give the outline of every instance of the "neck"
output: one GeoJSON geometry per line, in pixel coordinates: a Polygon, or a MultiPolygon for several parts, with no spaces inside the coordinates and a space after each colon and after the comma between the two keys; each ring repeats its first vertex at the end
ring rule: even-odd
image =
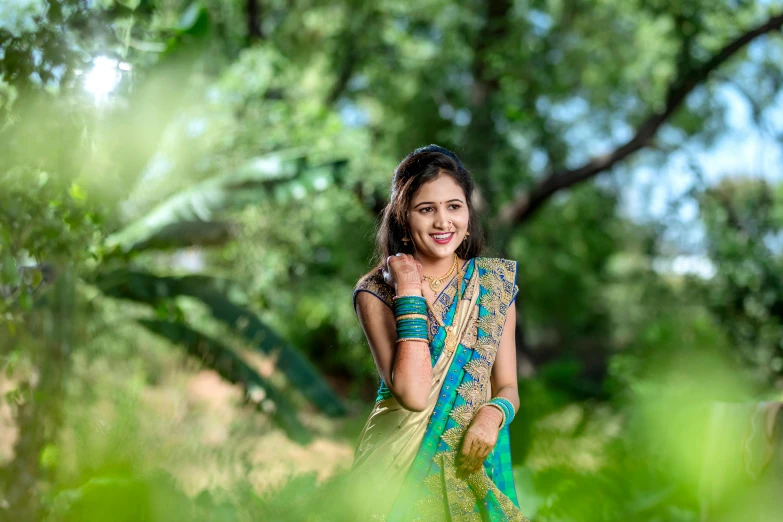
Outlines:
{"type": "Polygon", "coordinates": [[[444,258],[436,258],[428,257],[417,252],[412,256],[420,263],[421,263],[424,275],[435,277],[443,276],[451,267],[454,261],[454,256],[450,255],[444,258]]]}

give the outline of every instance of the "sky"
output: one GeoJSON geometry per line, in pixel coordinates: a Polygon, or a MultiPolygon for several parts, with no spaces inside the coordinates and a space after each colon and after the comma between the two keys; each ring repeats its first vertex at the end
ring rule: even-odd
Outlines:
{"type": "MultiPolygon", "coordinates": [[[[683,197],[698,181],[697,171],[707,185],[714,185],[729,176],[741,176],[765,179],[773,184],[783,181],[783,91],[778,91],[771,102],[762,112],[760,122],[754,121],[752,106],[740,89],[754,89],[753,95],[761,94],[766,86],[759,85],[759,62],[783,63],[783,48],[779,44],[779,38],[762,37],[751,44],[744,62],[734,72],[731,81],[713,77],[710,84],[713,88],[710,94],[726,107],[723,126],[716,141],[706,146],[698,139],[687,140],[676,150],[670,153],[662,165],[635,164],[625,172],[617,172],[614,177],[624,176],[622,184],[622,212],[636,221],[660,221],[671,223],[667,234],[685,255],[698,256],[703,253],[703,231],[698,219],[698,206],[692,198],[683,197]]],[[[704,96],[707,92],[701,87],[690,96],[704,96]]]]}

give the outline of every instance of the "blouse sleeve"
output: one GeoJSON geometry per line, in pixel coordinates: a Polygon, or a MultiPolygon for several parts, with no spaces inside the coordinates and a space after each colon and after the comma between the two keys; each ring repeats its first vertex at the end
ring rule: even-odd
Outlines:
{"type": "Polygon", "coordinates": [[[356,300],[359,293],[364,291],[373,295],[382,301],[391,309],[393,309],[393,302],[394,292],[391,286],[385,282],[380,272],[374,271],[361,279],[357,284],[354,290],[353,299],[354,310],[356,310],[356,300]]]}
{"type": "Polygon", "coordinates": [[[511,299],[509,303],[509,306],[515,302],[519,289],[517,282],[518,276],[518,262],[514,261],[510,261],[513,267],[513,279],[512,288],[511,299]]]}

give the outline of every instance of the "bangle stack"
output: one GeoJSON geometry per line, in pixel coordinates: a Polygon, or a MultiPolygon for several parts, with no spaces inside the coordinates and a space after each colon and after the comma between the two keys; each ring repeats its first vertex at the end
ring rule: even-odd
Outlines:
{"type": "Polygon", "coordinates": [[[501,411],[503,418],[500,428],[501,429],[512,422],[515,416],[515,409],[511,401],[503,397],[494,397],[484,405],[492,406],[501,411]]]}
{"type": "Polygon", "coordinates": [[[394,298],[394,312],[397,328],[397,343],[405,341],[428,341],[428,330],[426,310],[426,299],[422,296],[398,296],[394,298]]]}

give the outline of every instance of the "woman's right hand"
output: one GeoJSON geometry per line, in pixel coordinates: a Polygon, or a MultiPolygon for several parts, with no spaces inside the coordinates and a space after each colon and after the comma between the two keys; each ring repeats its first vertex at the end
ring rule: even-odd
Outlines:
{"type": "Polygon", "coordinates": [[[410,255],[406,254],[399,254],[394,256],[389,256],[386,260],[386,266],[383,273],[386,283],[395,288],[396,295],[412,294],[421,295],[421,289],[423,278],[423,272],[422,265],[410,255]]]}

